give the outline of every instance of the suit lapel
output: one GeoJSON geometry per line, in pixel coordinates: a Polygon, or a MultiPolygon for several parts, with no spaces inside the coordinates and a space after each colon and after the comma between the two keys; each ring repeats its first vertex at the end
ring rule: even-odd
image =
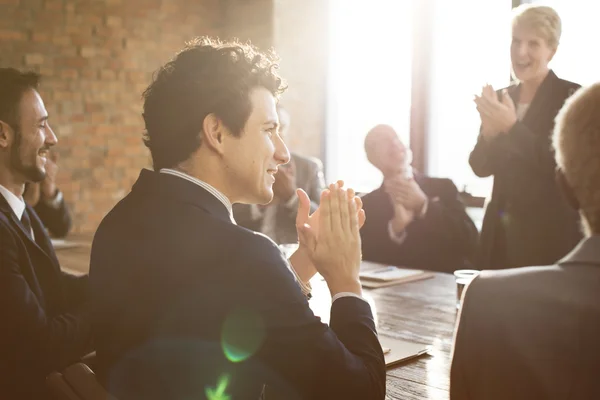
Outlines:
{"type": "Polygon", "coordinates": [[[27,205],[27,210],[29,214],[33,231],[34,231],[35,241],[33,241],[37,246],[52,262],[57,270],[60,270],[60,264],[57,258],[51,241],[48,235],[45,227],[42,222],[33,208],[27,205]]]}
{"type": "Polygon", "coordinates": [[[552,104],[554,98],[552,89],[555,85],[558,79],[552,70],[550,71],[538,89],[523,119],[523,123],[535,131],[537,131],[541,128],[540,124],[543,124],[547,119],[547,114],[550,113],[554,114],[554,108],[552,104]]]}
{"type": "Polygon", "coordinates": [[[22,223],[17,217],[3,195],[0,195],[0,209],[12,223],[13,227],[18,233],[23,241],[31,248],[33,248],[42,253],[45,257],[49,258],[55,268],[60,268],[58,261],[55,256],[52,245],[39,218],[35,212],[30,206],[25,206],[30,217],[32,227],[36,240],[33,240],[30,234],[25,229],[22,223]],[[41,247],[37,242],[39,241],[42,245],[41,247]]]}

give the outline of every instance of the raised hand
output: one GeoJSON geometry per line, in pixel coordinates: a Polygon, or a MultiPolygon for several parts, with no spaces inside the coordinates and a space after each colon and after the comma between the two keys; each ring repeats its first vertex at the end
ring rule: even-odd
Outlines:
{"type": "MultiPolygon", "coordinates": [[[[310,226],[318,237],[319,226],[318,222],[320,214],[320,206],[311,216],[310,211],[310,200],[306,192],[298,188],[296,192],[299,198],[298,209],[296,220],[296,225],[297,231],[306,224],[310,226]]],[[[366,218],[365,212],[362,208],[362,201],[355,193],[353,189],[350,188],[347,190],[348,200],[352,200],[355,202],[359,224],[359,228],[362,228],[365,222],[366,218]]],[[[337,184],[339,188],[343,188],[344,184],[343,180],[338,180],[337,184]]],[[[330,190],[332,189],[334,184],[330,184],[330,190]]]]}
{"type": "Polygon", "coordinates": [[[304,245],[311,260],[318,271],[325,279],[333,296],[340,292],[362,293],[358,276],[361,258],[361,242],[360,238],[358,214],[355,201],[348,199],[348,192],[337,184],[330,186],[329,190],[323,191],[321,198],[320,213],[317,231],[311,226],[306,224],[299,228],[300,240],[304,245]]]}
{"type": "Polygon", "coordinates": [[[422,190],[417,182],[413,179],[407,179],[400,177],[395,178],[389,178],[384,181],[384,190],[391,196],[393,204],[400,204],[408,210],[415,214],[419,214],[425,205],[427,198],[426,194],[422,190]]]}

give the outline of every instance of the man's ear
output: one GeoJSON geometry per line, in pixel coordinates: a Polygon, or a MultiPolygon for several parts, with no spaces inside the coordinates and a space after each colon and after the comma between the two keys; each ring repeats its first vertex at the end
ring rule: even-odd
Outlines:
{"type": "Polygon", "coordinates": [[[9,145],[11,141],[14,136],[14,132],[12,128],[6,123],[4,121],[0,120],[0,148],[7,148],[9,145]]]}
{"type": "Polygon", "coordinates": [[[215,114],[212,113],[207,115],[204,119],[202,127],[203,129],[203,135],[202,139],[203,143],[214,150],[219,154],[223,154],[224,150],[224,138],[226,134],[226,129],[223,123],[215,114]]]}
{"type": "Polygon", "coordinates": [[[576,210],[580,210],[580,205],[578,200],[571,186],[568,182],[563,172],[559,169],[557,169],[555,174],[555,178],[558,186],[564,197],[570,206],[576,210]]]}

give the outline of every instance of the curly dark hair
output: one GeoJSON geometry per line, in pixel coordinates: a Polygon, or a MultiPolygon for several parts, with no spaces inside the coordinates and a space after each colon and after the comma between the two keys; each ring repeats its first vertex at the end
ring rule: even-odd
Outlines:
{"type": "Polygon", "coordinates": [[[204,119],[211,113],[218,117],[234,136],[240,136],[252,110],[249,94],[252,89],[258,86],[266,88],[277,98],[287,89],[284,82],[277,72],[278,58],[274,52],[262,53],[249,43],[245,44],[236,40],[227,42],[207,37],[200,37],[191,41],[170,61],[155,73],[153,81],[143,94],[144,103],[143,110],[146,132],[144,136],[144,143],[150,150],[155,171],[164,168],[171,168],[188,159],[201,145],[201,132],[204,119]]]}
{"type": "Polygon", "coordinates": [[[19,107],[22,96],[27,90],[32,89],[37,90],[40,82],[40,75],[34,72],[22,72],[13,68],[0,68],[0,120],[4,122],[17,131],[19,126],[19,107]]]}

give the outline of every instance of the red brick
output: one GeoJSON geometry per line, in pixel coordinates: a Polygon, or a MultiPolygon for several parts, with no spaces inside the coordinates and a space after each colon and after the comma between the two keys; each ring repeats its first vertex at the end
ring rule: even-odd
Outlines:
{"type": "Polygon", "coordinates": [[[223,25],[220,0],[193,2],[186,0],[0,0],[0,5],[9,4],[8,12],[2,15],[0,31],[0,53],[5,55],[4,64],[33,68],[43,74],[41,92],[52,118],[52,124],[59,137],[60,169],[58,181],[68,203],[73,209],[74,231],[93,231],[105,213],[124,195],[128,193],[141,168],[151,165],[148,151],[141,142],[144,125],[141,115],[142,103],[140,96],[150,81],[152,72],[175,54],[186,40],[200,33],[211,32],[220,36],[223,25]],[[156,17],[161,8],[166,11],[157,22],[156,17]],[[12,26],[9,21],[19,21],[12,26]]]}
{"type": "Polygon", "coordinates": [[[79,51],[80,56],[86,58],[93,58],[96,54],[96,49],[93,47],[81,47],[79,51]]]}
{"type": "Polygon", "coordinates": [[[0,29],[0,40],[5,41],[20,40],[24,40],[26,39],[26,35],[23,31],[4,29],[0,29]]]}
{"type": "Polygon", "coordinates": [[[42,54],[38,54],[32,53],[34,54],[26,54],[24,58],[25,65],[31,66],[32,65],[40,65],[44,63],[44,57],[42,54]]]}
{"type": "Polygon", "coordinates": [[[31,38],[34,42],[45,43],[51,42],[52,38],[48,33],[42,32],[33,32],[31,38]]]}
{"type": "Polygon", "coordinates": [[[75,68],[79,69],[84,68],[88,65],[89,61],[87,59],[80,57],[60,57],[55,60],[55,62],[56,66],[61,67],[71,68],[75,68]]]}
{"type": "Polygon", "coordinates": [[[62,71],[61,69],[60,75],[62,78],[69,79],[77,79],[79,76],[79,71],[76,69],[63,69],[62,71]]]}
{"type": "Polygon", "coordinates": [[[100,78],[103,80],[108,80],[112,81],[116,80],[116,71],[109,69],[104,69],[100,71],[100,78]]]}
{"type": "Polygon", "coordinates": [[[70,45],[82,47],[89,47],[93,45],[94,44],[94,40],[92,35],[91,34],[88,36],[80,34],[71,34],[70,37],[70,45]]]}
{"type": "Polygon", "coordinates": [[[72,44],[72,41],[70,37],[68,36],[53,36],[52,39],[52,43],[59,46],[68,46],[72,44]]]}
{"type": "Polygon", "coordinates": [[[104,110],[104,106],[102,104],[96,103],[86,103],[85,106],[85,111],[86,113],[95,112],[100,112],[104,110]]]}
{"type": "Polygon", "coordinates": [[[61,0],[45,0],[44,4],[44,8],[47,10],[54,10],[58,11],[64,9],[64,2],[61,0]]]}

